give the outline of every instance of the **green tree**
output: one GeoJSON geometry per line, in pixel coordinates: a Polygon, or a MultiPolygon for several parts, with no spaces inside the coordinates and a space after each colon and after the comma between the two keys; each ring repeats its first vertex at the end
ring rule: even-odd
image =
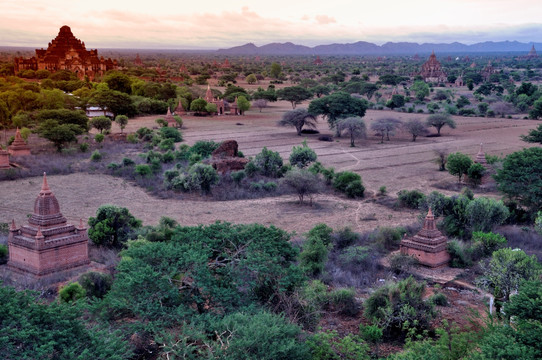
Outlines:
{"type": "Polygon", "coordinates": [[[450,128],[455,129],[456,125],[455,121],[451,118],[449,114],[445,114],[442,113],[438,114],[434,114],[429,116],[426,121],[426,125],[429,127],[435,127],[437,130],[437,136],[438,136],[442,135],[440,134],[441,128],[445,126],[449,126],[450,128]]]}
{"type": "Polygon", "coordinates": [[[533,107],[532,108],[529,112],[529,118],[534,119],[538,119],[542,117],[542,98],[540,98],[533,103],[533,107]]]}
{"type": "Polygon", "coordinates": [[[137,114],[137,110],[131,97],[125,93],[119,91],[111,90],[97,90],[93,95],[89,101],[92,104],[103,107],[110,111],[115,118],[118,115],[125,115],[129,117],[135,116],[137,114]]]}
{"type": "Polygon", "coordinates": [[[245,96],[239,96],[237,99],[237,103],[239,111],[240,111],[241,115],[245,115],[243,114],[250,109],[251,105],[250,100],[249,102],[245,96]]]}
{"type": "Polygon", "coordinates": [[[319,98],[324,95],[328,95],[330,93],[330,89],[329,86],[320,84],[310,88],[310,91],[318,98],[319,98]]]}
{"type": "Polygon", "coordinates": [[[79,110],[59,109],[48,109],[39,111],[36,115],[36,119],[37,123],[41,125],[41,123],[51,119],[56,121],[60,125],[66,124],[70,124],[77,125],[81,129],[81,133],[89,130],[88,119],[84,111],[79,110]]]}
{"type": "Polygon", "coordinates": [[[423,101],[429,94],[429,86],[423,81],[415,81],[411,87],[410,86],[410,90],[414,92],[416,94],[416,98],[420,101],[423,101]]]}
{"type": "Polygon", "coordinates": [[[127,208],[123,208],[112,205],[101,205],[96,212],[96,217],[90,217],[88,222],[89,226],[88,234],[90,239],[97,245],[108,247],[118,248],[122,247],[127,240],[132,236],[134,230],[141,227],[141,220],[136,219],[127,208]]]}
{"type": "Polygon", "coordinates": [[[203,193],[207,194],[211,192],[211,186],[218,183],[219,177],[217,171],[210,165],[205,164],[201,163],[196,163],[189,169],[188,174],[189,179],[190,183],[200,188],[203,193]]]}
{"type": "Polygon", "coordinates": [[[200,114],[206,111],[207,102],[203,99],[199,98],[192,101],[190,105],[190,111],[193,111],[197,113],[198,114],[200,114]]]}
{"type": "Polygon", "coordinates": [[[129,118],[125,115],[118,115],[117,117],[116,115],[115,122],[117,123],[121,130],[121,133],[123,133],[124,128],[127,126],[129,118]]]}
{"type": "Polygon", "coordinates": [[[542,208],[542,148],[532,147],[510,154],[505,158],[501,169],[497,170],[497,174],[494,177],[498,184],[499,190],[506,194],[511,199],[515,200],[533,212],[537,211],[542,208]]]}
{"type": "Polygon", "coordinates": [[[314,150],[309,147],[305,140],[301,146],[294,146],[290,155],[289,160],[290,164],[299,168],[304,168],[308,166],[312,162],[316,161],[317,155],[314,150]]]}
{"type": "Polygon", "coordinates": [[[256,155],[253,161],[257,168],[260,173],[265,176],[270,176],[275,177],[279,176],[280,170],[283,165],[283,161],[279,153],[271,150],[268,150],[267,147],[264,147],[261,152],[256,155]]]}
{"type": "Polygon", "coordinates": [[[535,129],[531,129],[527,135],[522,135],[520,136],[521,140],[522,140],[529,143],[538,143],[542,144],[542,124],[541,124],[535,129]]]}
{"type": "Polygon", "coordinates": [[[105,116],[100,116],[92,118],[89,122],[89,125],[94,128],[100,131],[100,134],[102,134],[104,130],[110,130],[112,125],[111,119],[105,116]]]}
{"type": "Polygon", "coordinates": [[[278,79],[280,76],[282,72],[282,68],[280,64],[276,62],[273,62],[271,65],[270,72],[270,76],[275,79],[278,79]]]}
{"type": "Polygon", "coordinates": [[[487,232],[492,231],[494,227],[502,224],[509,216],[509,210],[502,202],[491,198],[482,197],[478,197],[469,202],[465,210],[465,214],[473,231],[478,231],[487,232]]]}
{"type": "Polygon", "coordinates": [[[294,109],[296,110],[289,111],[283,114],[282,119],[278,123],[279,126],[292,126],[296,128],[297,134],[299,136],[301,136],[303,126],[306,126],[310,128],[316,128],[316,117],[312,115],[305,109],[294,109]]]}
{"type": "Polygon", "coordinates": [[[121,92],[128,94],[131,94],[132,86],[131,88],[132,82],[129,76],[125,74],[118,71],[111,71],[106,74],[103,81],[107,84],[109,89],[121,92]]]}
{"type": "Polygon", "coordinates": [[[480,286],[494,294],[501,293],[506,303],[509,299],[511,294],[518,289],[522,281],[527,280],[536,280],[542,272],[541,267],[537,260],[535,255],[529,256],[523,251],[519,249],[503,248],[494,252],[490,261],[487,265],[482,264],[483,276],[477,280],[480,286]]]}
{"type": "Polygon", "coordinates": [[[458,182],[460,182],[464,174],[467,174],[468,170],[473,163],[470,157],[467,155],[466,155],[459,152],[455,153],[449,154],[447,160],[446,167],[451,175],[458,177],[458,182]]]}
{"type": "Polygon", "coordinates": [[[10,113],[8,108],[5,102],[1,99],[0,100],[0,126],[4,132],[4,136],[5,144],[7,144],[7,139],[6,130],[9,128],[10,124],[10,113]]]}
{"type": "Polygon", "coordinates": [[[333,94],[311,101],[308,108],[308,112],[314,116],[321,115],[325,118],[327,118],[330,128],[335,128],[337,136],[340,136],[340,132],[337,126],[337,123],[339,119],[351,116],[356,116],[363,117],[365,114],[368,106],[366,101],[352,97],[351,95],[345,92],[335,92],[333,94]]]}
{"type": "Polygon", "coordinates": [[[72,124],[63,124],[59,125],[57,121],[53,120],[47,120],[41,124],[37,131],[40,136],[52,142],[56,148],[59,153],[65,144],[78,141],[76,136],[84,132],[79,126],[72,124]]]}
{"type": "Polygon", "coordinates": [[[347,117],[349,118],[341,119],[338,123],[338,128],[341,133],[345,133],[350,136],[350,146],[355,148],[355,138],[366,138],[366,126],[364,120],[359,117],[347,117]]]}
{"type": "Polygon", "coordinates": [[[474,163],[468,168],[467,173],[469,181],[475,185],[479,185],[481,182],[484,175],[487,171],[485,167],[482,165],[478,163],[474,163]]]}
{"type": "Polygon", "coordinates": [[[277,91],[277,95],[280,100],[284,100],[288,101],[292,104],[292,108],[295,109],[297,104],[299,104],[303,101],[310,99],[313,95],[310,91],[305,88],[301,86],[294,86],[290,87],[286,87],[277,91]]]}
{"type": "Polygon", "coordinates": [[[132,354],[128,343],[124,341],[119,333],[108,330],[103,330],[94,324],[84,322],[80,307],[58,302],[49,303],[37,299],[37,294],[26,291],[17,291],[10,287],[0,285],[0,299],[2,306],[0,313],[0,323],[2,330],[2,335],[0,339],[0,359],[27,359],[44,360],[48,359],[71,360],[83,360],[87,359],[106,360],[120,360],[131,358],[132,354]]]}
{"type": "Polygon", "coordinates": [[[245,79],[245,81],[249,84],[253,84],[257,83],[258,80],[254,74],[249,74],[245,79]]]}

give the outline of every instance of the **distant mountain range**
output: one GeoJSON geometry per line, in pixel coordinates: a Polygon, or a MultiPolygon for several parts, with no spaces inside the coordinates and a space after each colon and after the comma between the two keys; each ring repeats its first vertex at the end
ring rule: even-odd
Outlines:
{"type": "Polygon", "coordinates": [[[441,43],[426,43],[422,44],[407,42],[389,42],[380,46],[369,42],[360,41],[354,43],[321,45],[310,47],[301,45],[297,45],[290,42],[282,43],[272,43],[265,45],[259,47],[252,43],[225,49],[220,49],[216,52],[223,55],[395,55],[424,54],[434,51],[437,53],[481,53],[522,52],[527,54],[533,45],[542,51],[542,43],[522,43],[517,41],[483,42],[470,45],[454,42],[449,44],[441,43]]]}

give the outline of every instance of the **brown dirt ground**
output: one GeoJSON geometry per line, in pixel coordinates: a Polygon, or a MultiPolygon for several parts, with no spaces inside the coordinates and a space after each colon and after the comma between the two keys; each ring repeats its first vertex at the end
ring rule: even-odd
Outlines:
{"type": "MultiPolygon", "coordinates": [[[[348,170],[357,172],[362,176],[369,198],[378,192],[379,186],[386,186],[389,194],[393,196],[401,189],[419,189],[426,193],[436,190],[435,184],[452,183],[456,180],[446,172],[440,172],[431,160],[435,158],[434,150],[443,148],[451,152],[459,151],[475,156],[482,141],[486,154],[505,155],[529,145],[520,141],[518,136],[537,126],[537,122],[530,120],[493,118],[455,117],[457,129],[443,128],[441,137],[422,137],[413,143],[408,134],[400,133],[382,144],[370,132],[368,139],[358,141],[355,148],[349,147],[349,139],[341,138],[333,142],[318,141],[318,135],[297,136],[294,129],[277,127],[276,123],[284,112],[291,109],[289,102],[277,102],[260,112],[256,109],[250,111],[244,116],[184,117],[183,136],[186,144],[192,144],[198,140],[220,141],[235,138],[239,143],[239,149],[247,156],[254,156],[265,146],[279,153],[286,160],[293,146],[298,145],[304,140],[314,149],[323,165],[332,166],[338,171],[348,170]]],[[[395,211],[366,199],[359,201],[331,195],[317,195],[314,206],[299,206],[292,196],[286,196],[251,200],[219,201],[193,201],[155,198],[122,179],[107,176],[76,173],[75,174],[49,177],[49,184],[58,197],[63,212],[72,222],[92,216],[101,204],[110,203],[126,207],[146,224],[156,224],[161,216],[169,216],[186,225],[207,224],[219,220],[241,223],[259,222],[267,225],[272,224],[290,231],[305,232],[317,223],[323,222],[335,227],[349,226],[358,231],[371,230],[379,226],[397,226],[415,222],[417,213],[409,211],[395,211]]],[[[0,222],[8,222],[13,218],[20,224],[32,210],[34,200],[40,188],[41,178],[29,178],[20,180],[0,182],[0,222]]],[[[372,120],[390,116],[403,120],[416,118],[423,121],[428,115],[369,110],[365,118],[369,129],[372,120]]],[[[131,119],[125,131],[132,132],[143,126],[154,127],[156,116],[131,119]]],[[[318,128],[321,134],[333,134],[320,118],[318,128]]],[[[112,132],[120,131],[114,123],[112,132]]]]}

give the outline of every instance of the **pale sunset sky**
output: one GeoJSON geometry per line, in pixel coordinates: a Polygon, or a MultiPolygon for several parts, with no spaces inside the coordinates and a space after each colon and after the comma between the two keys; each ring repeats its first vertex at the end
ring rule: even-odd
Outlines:
{"type": "Polygon", "coordinates": [[[74,35],[85,42],[88,48],[214,49],[241,45],[251,41],[259,46],[272,42],[287,42],[310,46],[323,44],[365,41],[381,44],[389,41],[430,42],[450,43],[455,41],[469,44],[485,41],[517,40],[523,42],[542,42],[542,0],[351,0],[275,0],[269,1],[251,0],[208,0],[204,1],[168,0],[133,1],[123,0],[0,0],[0,46],[18,46],[47,47],[47,43],[56,36],[61,25],[69,25],[74,35]]]}

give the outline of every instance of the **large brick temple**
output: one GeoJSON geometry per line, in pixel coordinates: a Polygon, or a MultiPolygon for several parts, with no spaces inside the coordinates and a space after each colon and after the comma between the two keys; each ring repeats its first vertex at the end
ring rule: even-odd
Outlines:
{"type": "Polygon", "coordinates": [[[16,73],[22,70],[47,70],[51,72],[55,72],[61,70],[68,70],[76,73],[81,80],[86,76],[92,81],[97,76],[103,75],[106,71],[118,68],[117,60],[107,59],[103,57],[98,57],[98,52],[96,49],[92,50],[87,50],[84,42],[76,38],[71,31],[70,27],[65,25],[61,27],[57,37],[50,42],[47,49],[35,49],[36,55],[31,58],[16,57],[14,60],[14,69],[16,73]]]}
{"type": "Polygon", "coordinates": [[[88,237],[87,232],[81,221],[79,226],[68,224],[66,219],[60,211],[60,206],[55,196],[49,187],[46,176],[44,173],[42,187],[34,205],[34,212],[28,220],[28,225],[24,225],[18,228],[13,220],[10,228],[8,240],[9,254],[8,267],[17,272],[37,276],[41,276],[86,265],[90,263],[88,255],[88,237]]]}

